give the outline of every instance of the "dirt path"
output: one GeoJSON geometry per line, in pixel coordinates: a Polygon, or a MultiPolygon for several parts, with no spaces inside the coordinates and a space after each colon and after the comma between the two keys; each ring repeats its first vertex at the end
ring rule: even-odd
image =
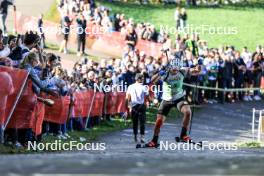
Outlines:
{"type": "MultiPolygon", "coordinates": [[[[255,149],[248,149],[244,148],[234,151],[210,151],[208,148],[203,151],[192,150],[190,151],[177,150],[143,149],[135,149],[135,145],[132,139],[132,129],[122,131],[110,134],[102,138],[98,142],[106,142],[106,151],[86,151],[55,154],[15,155],[9,155],[1,156],[0,165],[0,173],[80,173],[103,174],[152,174],[150,173],[160,174],[235,174],[239,175],[252,174],[262,175],[264,171],[264,152],[263,148],[255,149]],[[7,163],[13,163],[8,166],[7,163]]],[[[251,136],[250,132],[251,112],[252,108],[263,108],[264,102],[256,102],[254,103],[242,103],[221,105],[217,104],[208,106],[196,113],[193,123],[192,138],[199,140],[206,140],[212,143],[217,143],[222,142],[229,143],[233,143],[238,140],[250,140],[251,136]]],[[[161,140],[174,144],[174,137],[179,134],[180,126],[180,120],[179,118],[173,123],[166,123],[162,129],[161,140]]],[[[146,138],[150,139],[152,135],[152,127],[148,127],[146,138]]]]}

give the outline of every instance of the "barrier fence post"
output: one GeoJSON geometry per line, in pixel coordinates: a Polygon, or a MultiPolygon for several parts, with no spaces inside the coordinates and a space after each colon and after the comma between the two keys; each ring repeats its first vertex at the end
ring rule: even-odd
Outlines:
{"type": "Polygon", "coordinates": [[[262,111],[261,109],[259,113],[259,117],[258,130],[258,142],[261,142],[261,138],[262,126],[262,111]]]}
{"type": "Polygon", "coordinates": [[[93,95],[90,107],[89,106],[89,110],[87,116],[85,125],[85,129],[87,129],[87,127],[90,117],[91,111],[93,106],[94,100],[96,93],[95,89],[93,92],[93,95]]]}
{"type": "Polygon", "coordinates": [[[254,131],[255,127],[255,111],[256,111],[254,107],[253,109],[252,113],[253,111],[252,118],[252,136],[254,141],[255,136],[254,135],[255,131],[254,133],[255,129],[254,131]]]}
{"type": "Polygon", "coordinates": [[[223,100],[223,105],[225,102],[226,92],[226,88],[225,88],[222,95],[223,97],[222,96],[223,100]]]}

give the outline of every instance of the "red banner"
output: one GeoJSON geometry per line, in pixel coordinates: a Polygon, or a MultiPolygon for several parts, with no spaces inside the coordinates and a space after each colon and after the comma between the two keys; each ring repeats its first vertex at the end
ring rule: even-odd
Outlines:
{"type": "Polygon", "coordinates": [[[34,116],[34,120],[33,125],[34,123],[33,130],[34,131],[36,135],[38,135],[42,133],[42,124],[44,119],[45,113],[45,105],[43,103],[39,102],[38,102],[36,107],[35,105],[34,116]]]}
{"type": "MultiPolygon", "coordinates": [[[[98,116],[102,116],[104,107],[104,93],[100,92],[96,92],[95,95],[92,108],[90,115],[91,117],[98,116]]],[[[91,101],[92,96],[90,99],[91,101]]]]}
{"type": "Polygon", "coordinates": [[[35,109],[37,105],[37,98],[33,91],[32,86],[32,82],[30,81],[28,81],[21,97],[9,122],[7,127],[10,128],[33,128],[34,126],[34,118],[35,120],[34,113],[35,109]]]}
{"type": "Polygon", "coordinates": [[[10,114],[16,102],[19,98],[19,94],[20,94],[23,88],[25,81],[27,80],[28,74],[25,70],[17,69],[9,67],[0,66],[0,80],[1,84],[0,89],[0,124],[2,124],[6,123],[7,118],[10,114]]]}
{"type": "Polygon", "coordinates": [[[117,100],[117,108],[116,113],[119,113],[126,112],[126,93],[125,92],[121,93],[122,92],[118,93],[117,100]]]}
{"type": "Polygon", "coordinates": [[[105,114],[109,114],[111,115],[116,114],[117,110],[117,103],[118,97],[116,92],[110,92],[112,93],[107,93],[105,98],[106,102],[105,114]]]}
{"type": "Polygon", "coordinates": [[[86,91],[82,92],[75,92],[73,96],[74,96],[74,104],[72,116],[75,117],[87,117],[89,109],[90,109],[91,105],[91,103],[93,95],[93,91],[86,91]]]}
{"type": "Polygon", "coordinates": [[[69,113],[70,97],[68,96],[64,96],[66,97],[53,98],[55,97],[48,97],[54,101],[54,105],[52,107],[46,106],[45,109],[45,114],[44,121],[52,122],[60,124],[64,124],[67,120],[68,114],[69,113]]]}
{"type": "Polygon", "coordinates": [[[125,93],[117,92],[119,93],[115,92],[110,93],[106,94],[106,98],[105,99],[107,103],[106,102],[105,114],[107,114],[114,115],[122,112],[126,112],[126,107],[125,103],[126,93],[124,92],[125,93]]]}

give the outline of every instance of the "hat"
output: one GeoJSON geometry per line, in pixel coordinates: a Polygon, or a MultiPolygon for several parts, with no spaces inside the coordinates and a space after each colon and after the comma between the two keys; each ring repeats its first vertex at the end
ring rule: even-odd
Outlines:
{"type": "Polygon", "coordinates": [[[140,51],[140,54],[138,54],[142,57],[145,56],[145,52],[144,51],[140,51]]]}

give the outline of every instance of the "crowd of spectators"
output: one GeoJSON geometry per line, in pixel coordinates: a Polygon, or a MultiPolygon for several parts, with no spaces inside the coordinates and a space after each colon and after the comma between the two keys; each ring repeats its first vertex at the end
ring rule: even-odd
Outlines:
{"type": "MultiPolygon", "coordinates": [[[[153,24],[148,23],[144,22],[139,23],[135,23],[133,18],[128,18],[123,14],[116,14],[110,13],[112,10],[103,6],[96,6],[94,1],[82,0],[61,0],[58,6],[58,10],[61,16],[61,25],[64,31],[64,39],[60,48],[60,52],[68,53],[67,44],[69,37],[68,33],[70,33],[70,25],[76,25],[80,30],[80,28],[85,30],[86,25],[90,24],[100,26],[102,30],[108,33],[115,32],[121,32],[121,36],[124,38],[128,38],[132,36],[135,41],[131,46],[133,47],[138,39],[141,39],[164,44],[165,42],[169,43],[171,40],[169,34],[164,30],[158,31],[153,24]]],[[[179,10],[179,14],[175,14],[175,20],[179,22],[177,28],[185,28],[187,19],[187,14],[184,8],[179,10]]],[[[81,51],[80,45],[85,46],[85,37],[78,35],[77,42],[78,40],[78,56],[85,55],[84,47],[81,51]]]]}

